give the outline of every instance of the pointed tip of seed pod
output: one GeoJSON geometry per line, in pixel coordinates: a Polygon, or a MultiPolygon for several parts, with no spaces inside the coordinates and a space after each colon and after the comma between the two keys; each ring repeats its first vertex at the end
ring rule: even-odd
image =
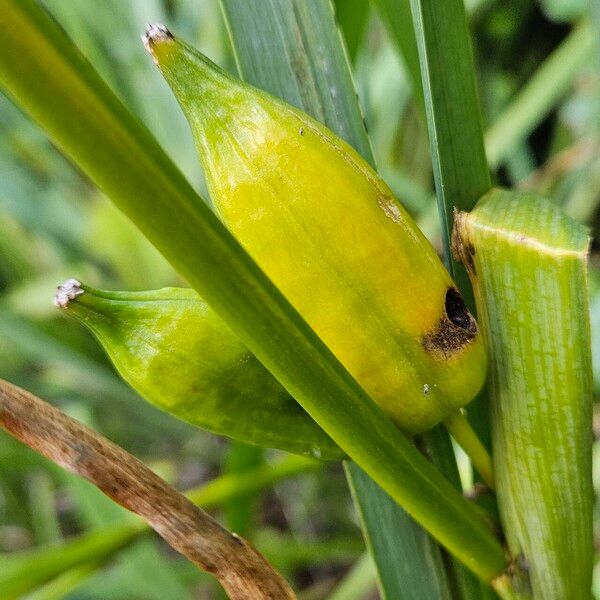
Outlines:
{"type": "Polygon", "coordinates": [[[173,36],[166,26],[162,24],[148,24],[143,35],[141,37],[143,43],[146,49],[150,54],[154,55],[154,43],[170,39],[173,39],[173,36]]]}
{"type": "Polygon", "coordinates": [[[71,278],[62,283],[57,287],[57,291],[54,297],[54,303],[57,308],[67,308],[70,301],[85,293],[82,287],[82,285],[77,279],[71,278]]]}

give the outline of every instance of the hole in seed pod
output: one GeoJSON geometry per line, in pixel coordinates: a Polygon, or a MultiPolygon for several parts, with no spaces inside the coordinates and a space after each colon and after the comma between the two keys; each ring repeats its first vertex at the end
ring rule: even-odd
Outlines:
{"type": "Polygon", "coordinates": [[[445,297],[443,315],[435,328],[422,336],[422,345],[429,352],[448,358],[469,344],[475,337],[477,333],[477,325],[467,308],[458,291],[453,288],[448,288],[445,297]]]}
{"type": "Polygon", "coordinates": [[[445,301],[445,310],[449,320],[455,325],[469,331],[476,331],[475,323],[458,291],[453,288],[449,288],[446,294],[445,301]]]}

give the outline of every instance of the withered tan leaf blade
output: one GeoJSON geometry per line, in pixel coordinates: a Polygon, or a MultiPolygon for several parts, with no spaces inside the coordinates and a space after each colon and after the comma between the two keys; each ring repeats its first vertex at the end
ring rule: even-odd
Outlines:
{"type": "Polygon", "coordinates": [[[296,595],[279,573],[245,540],[223,528],[219,523],[170,486],[136,458],[106,439],[30,393],[0,379],[0,426],[17,439],[64,468],[89,480],[116,502],[139,515],[175,549],[203,569],[216,577],[233,600],[293,599],[296,595]]]}

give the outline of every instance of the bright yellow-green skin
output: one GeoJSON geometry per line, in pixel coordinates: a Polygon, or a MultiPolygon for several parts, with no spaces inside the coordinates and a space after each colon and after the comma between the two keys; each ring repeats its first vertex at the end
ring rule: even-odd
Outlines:
{"type": "Polygon", "coordinates": [[[225,323],[203,301],[194,290],[174,288],[137,292],[108,292],[85,287],[83,294],[70,301],[67,311],[80,320],[96,335],[122,377],[148,401],[183,420],[218,434],[225,435],[247,443],[276,448],[329,460],[343,458],[344,454],[238,339],[225,323]]]}
{"type": "Polygon", "coordinates": [[[354,150],[304,113],[224,74],[202,56],[172,39],[154,41],[153,54],[191,123],[214,205],[229,229],[371,397],[409,434],[427,430],[475,397],[485,377],[486,357],[479,335],[451,353],[425,347],[423,336],[435,331],[443,317],[446,292],[454,285],[434,250],[382,180],[354,150]]]}

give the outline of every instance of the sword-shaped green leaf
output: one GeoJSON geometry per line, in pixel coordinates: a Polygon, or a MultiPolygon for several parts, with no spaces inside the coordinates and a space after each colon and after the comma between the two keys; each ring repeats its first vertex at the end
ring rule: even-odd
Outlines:
{"type": "MultiPolygon", "coordinates": [[[[305,2],[268,2],[261,0],[249,4],[230,0],[221,0],[239,71],[246,81],[270,92],[312,115],[349,143],[370,163],[374,161],[349,67],[336,28],[330,3],[325,1],[305,2]],[[307,63],[307,56],[321,59],[317,62],[307,63]]],[[[351,461],[345,467],[367,543],[376,563],[382,594],[388,598],[420,599],[423,595],[443,598],[449,595],[449,587],[439,548],[423,530],[384,492],[351,461]],[[402,563],[408,567],[408,572],[398,567],[402,563]]],[[[443,459],[454,462],[447,434],[440,429],[439,435],[446,438],[448,455],[443,459]]],[[[419,71],[415,45],[413,65],[419,71]]],[[[436,445],[432,453],[441,452],[436,445]]],[[[407,25],[412,33],[412,22],[407,25]]],[[[452,479],[454,471],[447,475],[452,479]]]]}

